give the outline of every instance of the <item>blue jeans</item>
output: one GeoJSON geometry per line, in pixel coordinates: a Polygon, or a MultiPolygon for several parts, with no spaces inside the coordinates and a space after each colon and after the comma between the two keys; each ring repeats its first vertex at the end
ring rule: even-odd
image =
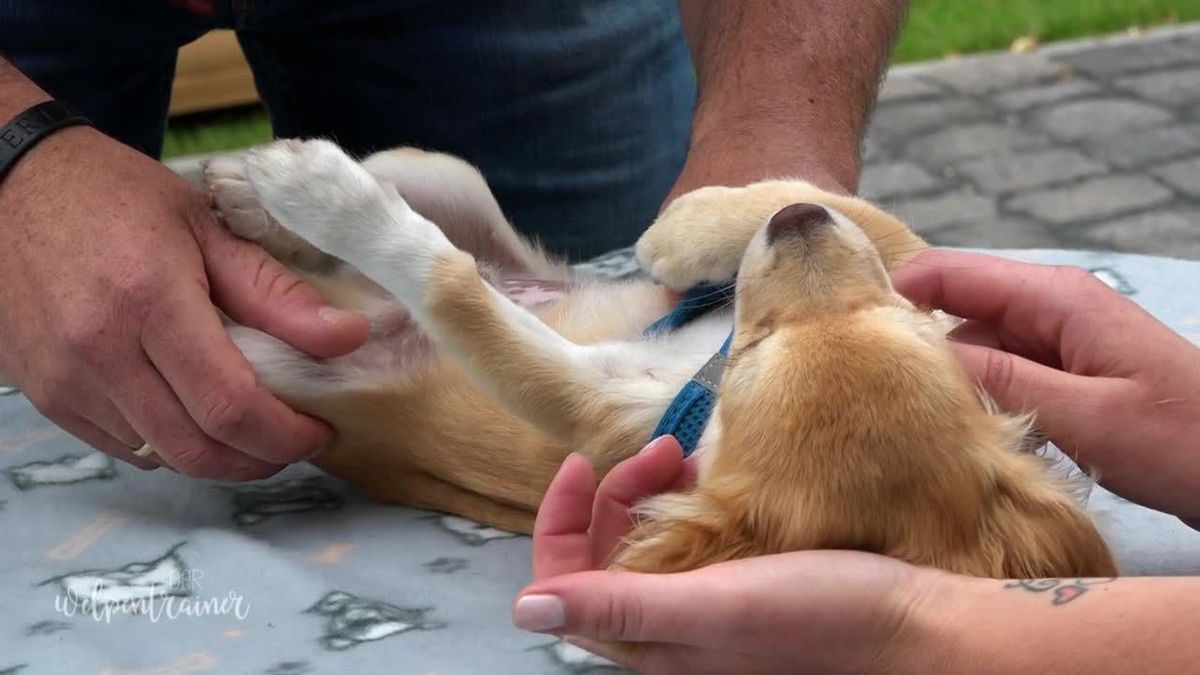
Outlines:
{"type": "Polygon", "coordinates": [[[0,0],[0,53],[54,96],[77,106],[108,134],[155,157],[160,154],[177,48],[215,27],[236,29],[278,137],[330,136],[356,155],[405,143],[461,155],[481,168],[517,229],[542,241],[552,251],[578,259],[630,244],[650,222],[683,163],[696,90],[675,0],[218,0],[207,14],[184,9],[184,0],[0,0]]]}

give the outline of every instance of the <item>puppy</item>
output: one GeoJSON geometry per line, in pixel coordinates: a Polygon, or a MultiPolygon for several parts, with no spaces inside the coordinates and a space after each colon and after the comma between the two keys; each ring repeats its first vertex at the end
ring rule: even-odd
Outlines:
{"type": "Polygon", "coordinates": [[[676,392],[706,363],[734,327],[732,348],[715,411],[698,444],[702,464],[698,484],[687,492],[653,498],[640,507],[641,521],[613,565],[652,573],[684,570],[731,558],[810,548],[855,548],[962,573],[992,577],[1112,576],[1116,565],[1092,522],[1037,458],[1024,451],[1029,420],[994,411],[952,356],[942,326],[894,292],[887,273],[925,246],[904,224],[863,201],[827,193],[800,181],[767,181],[740,188],[707,187],[675,200],[637,244],[638,261],[657,281],[602,282],[574,276],[513,233],[479,173],[456,158],[409,149],[384,152],[358,164],[328,141],[286,141],[209,163],[204,175],[230,230],[261,245],[322,289],[335,305],[365,313],[373,321],[370,342],[347,357],[315,360],[260,332],[232,325],[228,331],[266,385],[293,406],[333,424],[337,440],[315,463],[383,500],[448,511],[504,529],[527,532],[544,491],[568,451],[582,452],[603,472],[644,446],[676,392]],[[673,308],[681,290],[737,277],[736,302],[665,335],[647,336],[644,329],[673,308]]]}

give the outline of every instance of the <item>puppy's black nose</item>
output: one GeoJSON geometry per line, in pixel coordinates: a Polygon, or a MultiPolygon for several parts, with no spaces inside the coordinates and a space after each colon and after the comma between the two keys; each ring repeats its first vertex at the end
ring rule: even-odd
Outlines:
{"type": "Polygon", "coordinates": [[[816,231],[833,224],[832,217],[826,209],[818,205],[803,203],[798,203],[787,206],[775,214],[768,223],[766,236],[768,244],[774,244],[777,240],[787,237],[807,237],[816,231]]]}

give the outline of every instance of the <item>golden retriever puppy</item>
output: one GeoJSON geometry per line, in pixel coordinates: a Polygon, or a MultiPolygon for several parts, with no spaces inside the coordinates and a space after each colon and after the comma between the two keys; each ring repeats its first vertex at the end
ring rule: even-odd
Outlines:
{"type": "Polygon", "coordinates": [[[644,519],[614,564],[646,571],[680,570],[737,557],[815,547],[855,548],[965,573],[990,576],[1101,576],[1115,574],[1112,558],[1090,519],[1037,459],[1023,451],[1026,421],[991,410],[948,350],[943,328],[893,292],[887,271],[924,247],[905,225],[863,201],[826,193],[800,181],[769,181],[741,188],[706,188],[676,200],[638,243],[638,260],[657,281],[602,282],[574,276],[513,233],[479,173],[455,158],[408,149],[386,152],[357,163],[328,141],[280,141],[240,157],[214,160],[205,177],[228,226],[302,272],[340,306],[364,312],[373,321],[370,341],[350,356],[314,360],[257,331],[231,325],[230,333],[267,386],[298,408],[330,422],[337,432],[333,447],[315,462],[380,499],[447,511],[506,529],[528,532],[542,494],[568,451],[582,451],[603,471],[646,444],[676,393],[708,363],[734,327],[733,343],[714,414],[697,445],[703,464],[698,486],[685,493],[654,498],[642,508],[644,519]],[[646,335],[646,327],[672,309],[682,290],[737,276],[737,301],[666,334],[646,335]]]}

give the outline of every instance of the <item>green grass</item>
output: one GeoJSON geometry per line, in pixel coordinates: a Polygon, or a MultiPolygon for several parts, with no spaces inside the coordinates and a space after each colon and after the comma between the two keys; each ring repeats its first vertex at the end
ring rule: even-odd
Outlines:
{"type": "Polygon", "coordinates": [[[1058,40],[1123,31],[1131,27],[1146,27],[1200,19],[1200,0],[912,0],[909,21],[896,49],[895,62],[903,62],[943,57],[948,55],[1007,49],[1017,37],[1033,36],[1043,43],[1058,40]]]}
{"type": "MultiPolygon", "coordinates": [[[[950,55],[1007,49],[1018,37],[1031,36],[1043,43],[1070,38],[1119,32],[1132,27],[1149,27],[1178,22],[1200,20],[1200,0],[912,0],[907,26],[896,48],[894,61],[898,63],[937,58],[950,55]]],[[[173,120],[165,141],[164,154],[166,158],[241,148],[271,139],[270,124],[263,109],[254,107],[173,120]]]]}
{"type": "Polygon", "coordinates": [[[164,142],[163,158],[168,158],[239,149],[267,141],[271,139],[271,125],[264,110],[260,107],[249,107],[207,114],[195,115],[171,120],[164,142]]]}

